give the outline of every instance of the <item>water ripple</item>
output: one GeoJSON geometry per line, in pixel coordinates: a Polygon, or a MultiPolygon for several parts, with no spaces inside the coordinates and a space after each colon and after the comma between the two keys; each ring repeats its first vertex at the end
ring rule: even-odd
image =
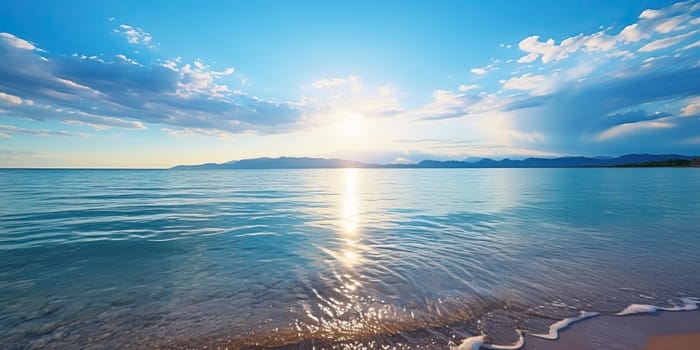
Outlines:
{"type": "Polygon", "coordinates": [[[580,310],[611,315],[634,303],[670,308],[676,298],[700,294],[699,225],[700,199],[688,193],[700,193],[700,174],[682,169],[572,169],[338,170],[190,171],[0,170],[0,327],[0,349],[15,349],[79,347],[182,348],[213,346],[236,348],[288,347],[353,348],[447,348],[450,342],[480,334],[502,345],[518,342],[519,330],[545,334],[554,322],[579,315],[580,310]]]}

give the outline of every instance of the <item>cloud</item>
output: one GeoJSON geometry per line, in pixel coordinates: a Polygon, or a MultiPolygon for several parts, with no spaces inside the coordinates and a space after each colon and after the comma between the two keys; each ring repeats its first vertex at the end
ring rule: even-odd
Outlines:
{"type": "Polygon", "coordinates": [[[479,85],[477,84],[473,84],[467,85],[461,84],[463,85],[459,85],[458,90],[464,92],[477,89],[479,88],[479,85]]]}
{"type": "Polygon", "coordinates": [[[695,11],[697,4],[693,5],[690,0],[685,2],[680,2],[666,8],[657,10],[647,9],[640,14],[638,22],[627,26],[619,33],[617,37],[621,42],[630,43],[634,43],[649,38],[656,33],[665,34],[684,29],[689,25],[694,25],[693,21],[693,17],[689,14],[695,11]]]}
{"type": "MultiPolygon", "coordinates": [[[[588,52],[609,51],[617,48],[624,43],[635,43],[658,34],[662,35],[686,29],[694,23],[695,19],[690,15],[694,10],[694,5],[690,2],[681,2],[660,10],[645,10],[639,17],[639,21],[625,27],[616,35],[609,34],[607,29],[587,35],[581,34],[564,39],[558,44],[551,38],[544,41],[537,35],[526,37],[517,45],[526,55],[521,57],[517,62],[522,63],[530,63],[540,59],[543,64],[554,62],[568,58],[574,53],[582,51],[588,52]]],[[[672,37],[659,39],[642,47],[639,52],[647,52],[670,47],[698,33],[694,31],[672,37]]]]}
{"type": "Polygon", "coordinates": [[[681,50],[686,50],[698,47],[700,47],[700,40],[697,41],[682,48],[681,50]]]}
{"type": "Polygon", "coordinates": [[[17,49],[26,50],[35,50],[38,48],[33,44],[26,40],[17,37],[12,34],[4,32],[0,32],[0,39],[5,45],[10,46],[17,49]]]}
{"type": "Polygon", "coordinates": [[[600,141],[604,141],[617,138],[627,134],[639,133],[641,131],[672,128],[675,126],[668,122],[657,120],[648,121],[642,120],[644,121],[639,121],[621,124],[609,128],[601,132],[601,133],[594,137],[595,140],[600,141]]]}
{"type": "Polygon", "coordinates": [[[343,87],[350,87],[354,91],[358,91],[362,89],[362,85],[358,76],[351,76],[344,78],[323,78],[315,81],[310,85],[314,88],[319,89],[331,89],[343,87]]]}
{"type": "Polygon", "coordinates": [[[163,128],[160,130],[172,136],[180,137],[187,136],[208,136],[224,138],[232,136],[232,134],[228,132],[220,130],[213,129],[189,128],[163,128]]]}
{"type": "Polygon", "coordinates": [[[696,98],[690,103],[681,109],[681,111],[680,115],[685,117],[692,116],[696,116],[700,115],[700,98],[696,98]]]}
{"type": "Polygon", "coordinates": [[[601,31],[590,35],[586,35],[580,34],[576,36],[565,39],[558,45],[551,38],[546,41],[540,41],[540,36],[534,35],[524,39],[518,44],[519,48],[528,54],[518,60],[519,63],[528,63],[533,62],[539,58],[544,64],[568,58],[572,54],[581,50],[590,52],[601,51],[611,51],[615,46],[616,42],[616,38],[601,31]]]}
{"type": "Polygon", "coordinates": [[[0,92],[0,104],[18,105],[22,103],[22,99],[16,96],[0,92]]]}
{"type": "Polygon", "coordinates": [[[347,79],[337,78],[324,78],[313,82],[312,86],[315,88],[320,89],[329,88],[346,85],[348,81],[347,79]]]}
{"type": "Polygon", "coordinates": [[[416,111],[410,114],[416,116],[421,120],[437,120],[457,118],[465,116],[472,112],[474,108],[484,99],[480,96],[466,93],[458,93],[447,90],[437,90],[433,92],[433,100],[416,111]]]}
{"type": "Polygon", "coordinates": [[[671,37],[656,40],[645,45],[641,47],[638,51],[641,52],[650,52],[655,51],[673,46],[695,35],[700,32],[696,30],[691,32],[671,37]]]}
{"type": "Polygon", "coordinates": [[[469,71],[473,74],[476,75],[483,75],[495,69],[493,64],[490,64],[484,67],[479,67],[473,68],[469,71]]]}
{"type": "MultiPolygon", "coordinates": [[[[657,152],[674,150],[677,138],[688,133],[683,127],[700,130],[700,119],[694,118],[676,117],[669,111],[648,112],[648,108],[662,108],[673,101],[700,96],[700,86],[695,82],[700,80],[700,67],[694,66],[693,61],[683,57],[671,58],[662,66],[640,71],[632,64],[629,69],[589,77],[585,80],[561,80],[558,86],[546,96],[531,96],[517,99],[517,103],[527,109],[514,109],[508,104],[502,110],[509,113],[514,130],[525,133],[540,133],[543,137],[535,142],[519,142],[520,147],[541,147],[549,150],[556,149],[563,153],[574,154],[588,153],[597,150],[604,154],[641,151],[657,152]],[[635,143],[641,147],[635,150],[635,143]]],[[[522,82],[520,88],[537,88],[537,84],[548,84],[540,78],[533,79],[534,75],[528,75],[529,81],[522,82]]],[[[683,110],[687,113],[695,112],[691,102],[683,110]]]]}
{"type": "Polygon", "coordinates": [[[125,24],[120,24],[114,31],[120,34],[125,38],[126,38],[128,43],[133,44],[142,44],[146,45],[150,47],[154,47],[154,44],[151,43],[153,38],[151,34],[138,27],[133,27],[129,25],[125,24]]]}
{"type": "Polygon", "coordinates": [[[255,132],[260,133],[277,133],[290,131],[302,121],[303,112],[298,103],[267,100],[231,90],[219,80],[233,73],[233,68],[227,68],[220,71],[214,70],[199,60],[189,63],[184,63],[177,59],[150,63],[137,64],[125,55],[118,55],[113,59],[94,57],[87,57],[83,55],[41,57],[39,49],[32,50],[16,44],[19,40],[0,40],[0,57],[4,63],[0,67],[0,90],[4,95],[2,101],[19,99],[32,102],[6,108],[2,114],[38,120],[54,119],[75,124],[81,123],[97,128],[109,128],[144,129],[146,124],[158,124],[193,130],[216,130],[231,133],[255,132]]]}
{"type": "MultiPolygon", "coordinates": [[[[692,51],[662,52],[654,57],[635,53],[643,46],[675,41],[689,40],[697,34],[692,26],[700,24],[693,16],[692,5],[682,4],[645,13],[634,26],[629,26],[616,34],[611,27],[594,33],[573,35],[559,42],[534,36],[525,37],[518,46],[527,54],[520,59],[521,63],[542,61],[543,65],[517,65],[511,75],[499,81],[501,89],[490,93],[475,85],[462,85],[453,90],[436,89],[430,102],[401,114],[425,123],[442,121],[434,127],[463,128],[480,140],[478,144],[447,145],[442,141],[430,146],[438,154],[457,154],[458,150],[486,148],[491,152],[518,154],[614,154],[636,152],[679,152],[698,153],[689,146],[678,146],[681,139],[695,139],[700,128],[700,119],[680,116],[678,110],[689,116],[696,111],[693,98],[700,95],[700,66],[692,51]]],[[[491,65],[471,69],[472,74],[483,75],[494,69],[499,60],[493,60],[491,65]]],[[[411,158],[394,153],[392,159],[411,158]]],[[[329,80],[321,85],[343,85],[329,80]]],[[[498,67],[504,71],[508,62],[498,67]]]]}
{"type": "Polygon", "coordinates": [[[316,127],[331,124],[346,119],[349,114],[372,120],[382,118],[404,117],[408,112],[402,108],[399,98],[403,93],[390,85],[374,86],[363,86],[360,77],[351,76],[342,84],[337,85],[334,83],[326,84],[330,79],[326,81],[319,80],[325,87],[320,91],[315,91],[314,97],[306,97],[303,101],[304,119],[308,126],[316,127]]]}
{"type": "Polygon", "coordinates": [[[508,80],[503,83],[503,89],[519,90],[530,91],[537,95],[541,95],[545,94],[549,92],[549,88],[545,86],[546,77],[542,75],[534,75],[531,73],[527,73],[519,77],[515,77],[508,80]]]}
{"type": "Polygon", "coordinates": [[[87,137],[88,135],[84,133],[79,133],[60,130],[37,129],[25,128],[10,125],[6,125],[0,124],[0,137],[9,137],[9,135],[18,134],[23,135],[46,136],[53,136],[76,137],[87,137]]]}

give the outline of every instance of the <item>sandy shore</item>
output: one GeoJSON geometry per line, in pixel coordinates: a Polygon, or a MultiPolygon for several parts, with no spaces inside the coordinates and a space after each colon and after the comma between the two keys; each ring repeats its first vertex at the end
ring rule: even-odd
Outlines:
{"type": "Polygon", "coordinates": [[[643,314],[624,316],[601,316],[581,321],[560,332],[560,338],[556,341],[542,339],[531,336],[526,336],[525,350],[559,350],[563,349],[578,350],[599,350],[603,349],[620,350],[696,350],[700,349],[700,311],[668,312],[661,311],[653,314],[643,314]]]}

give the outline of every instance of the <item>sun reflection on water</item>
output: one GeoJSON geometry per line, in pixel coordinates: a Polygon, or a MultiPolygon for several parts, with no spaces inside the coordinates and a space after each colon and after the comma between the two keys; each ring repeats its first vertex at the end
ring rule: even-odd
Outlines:
{"type": "Polygon", "coordinates": [[[361,261],[360,251],[358,248],[360,241],[360,234],[359,230],[360,218],[359,214],[360,198],[358,188],[358,181],[359,173],[358,169],[352,168],[343,169],[345,182],[340,218],[341,222],[339,236],[344,243],[343,252],[336,257],[347,267],[352,267],[361,261]]]}
{"type": "Polygon", "coordinates": [[[344,169],[345,185],[343,196],[343,204],[341,213],[342,227],[342,234],[345,236],[353,236],[357,233],[359,200],[358,187],[358,169],[352,168],[344,169]]]}
{"type": "Polygon", "coordinates": [[[339,196],[335,213],[335,227],[333,243],[328,246],[319,248],[333,259],[327,261],[331,266],[331,273],[323,276],[325,283],[318,288],[311,289],[315,302],[305,309],[308,322],[298,325],[299,329],[305,329],[311,337],[336,341],[348,341],[360,336],[369,336],[388,332],[386,319],[390,311],[381,299],[376,298],[363,275],[364,270],[370,262],[371,250],[363,241],[364,226],[362,212],[361,169],[347,168],[339,172],[338,192],[339,196]]]}

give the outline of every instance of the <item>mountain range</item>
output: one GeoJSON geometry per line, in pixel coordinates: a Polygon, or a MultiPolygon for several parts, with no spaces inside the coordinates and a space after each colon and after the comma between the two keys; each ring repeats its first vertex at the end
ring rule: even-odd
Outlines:
{"type": "Polygon", "coordinates": [[[529,158],[521,160],[504,159],[500,160],[485,158],[475,161],[460,161],[454,160],[448,161],[426,160],[411,164],[371,164],[354,161],[339,159],[300,157],[260,158],[238,160],[224,163],[209,163],[197,165],[179,165],[172,168],[177,170],[196,169],[308,169],[331,168],[545,168],[568,167],[610,167],[630,165],[642,165],[673,160],[691,161],[699,157],[674,154],[628,154],[618,157],[588,157],[576,156],[553,158],[529,158]]]}

